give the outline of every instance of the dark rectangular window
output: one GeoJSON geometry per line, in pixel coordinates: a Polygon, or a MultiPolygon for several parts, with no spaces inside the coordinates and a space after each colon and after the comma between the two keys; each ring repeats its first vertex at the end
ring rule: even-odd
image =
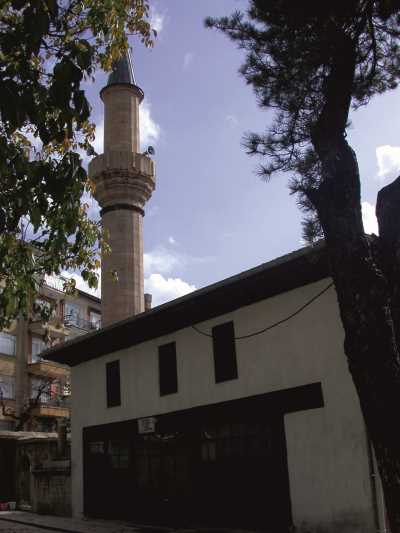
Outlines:
{"type": "Polygon", "coordinates": [[[178,391],[177,374],[176,346],[175,342],[173,342],[158,347],[159,355],[159,376],[160,394],[161,396],[175,393],[178,391]]]}
{"type": "Polygon", "coordinates": [[[121,405],[120,379],[120,367],[119,360],[115,360],[106,364],[106,379],[107,401],[107,407],[112,407],[121,405]]]}
{"type": "Polygon", "coordinates": [[[236,355],[234,333],[234,326],[232,321],[227,323],[221,324],[212,328],[214,357],[215,373],[215,380],[217,383],[238,378],[236,355]]]}

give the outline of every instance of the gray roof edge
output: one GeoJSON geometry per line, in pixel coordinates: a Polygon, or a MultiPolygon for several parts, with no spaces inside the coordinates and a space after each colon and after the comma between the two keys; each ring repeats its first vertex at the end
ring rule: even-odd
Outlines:
{"type": "Polygon", "coordinates": [[[136,320],[141,319],[145,315],[149,317],[153,316],[190,301],[196,298],[213,292],[221,288],[236,284],[237,283],[279,266],[290,263],[295,260],[305,256],[310,255],[315,252],[322,251],[325,247],[325,242],[322,240],[315,244],[304,247],[252,268],[235,275],[192,292],[139,314],[114,323],[95,331],[74,338],[43,352],[42,357],[51,361],[53,355],[56,356],[57,352],[66,348],[72,347],[92,338],[112,331],[124,325],[133,324],[136,320]]]}

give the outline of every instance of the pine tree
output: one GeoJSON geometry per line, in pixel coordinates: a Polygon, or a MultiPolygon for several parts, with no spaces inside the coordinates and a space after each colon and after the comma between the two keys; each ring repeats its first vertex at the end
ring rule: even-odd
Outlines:
{"type": "Polygon", "coordinates": [[[383,484],[388,515],[393,533],[400,533],[400,432],[397,425],[400,398],[400,178],[380,191],[377,202],[379,237],[365,235],[362,220],[360,194],[361,184],[356,156],[346,138],[350,109],[366,105],[373,96],[397,87],[400,76],[399,40],[400,36],[400,2],[393,0],[340,0],[323,2],[282,0],[250,0],[247,13],[235,12],[232,16],[206,20],[206,25],[220,30],[247,52],[241,71],[247,82],[253,87],[260,107],[274,110],[275,118],[264,134],[249,134],[245,140],[248,153],[262,155],[263,161],[259,173],[267,179],[280,172],[289,172],[291,191],[297,195],[300,207],[305,213],[304,232],[309,241],[323,236],[328,250],[345,336],[344,348],[350,370],[359,398],[368,431],[373,443],[383,484]]]}

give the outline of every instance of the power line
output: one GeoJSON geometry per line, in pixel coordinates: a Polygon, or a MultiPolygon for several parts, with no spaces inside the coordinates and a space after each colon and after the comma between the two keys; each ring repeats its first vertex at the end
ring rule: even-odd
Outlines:
{"type": "MultiPolygon", "coordinates": [[[[332,282],[326,287],[313,297],[291,314],[288,316],[262,329],[250,334],[234,337],[235,340],[241,340],[250,338],[259,335],[268,331],[288,321],[300,313],[309,306],[315,301],[332,287],[335,284],[332,282]]],[[[190,326],[198,333],[204,336],[211,338],[213,337],[213,335],[205,332],[196,327],[195,325],[190,326]]]]}

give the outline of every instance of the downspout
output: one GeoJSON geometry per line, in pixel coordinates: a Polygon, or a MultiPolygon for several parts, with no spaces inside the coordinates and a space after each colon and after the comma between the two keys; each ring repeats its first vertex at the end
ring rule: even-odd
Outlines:
{"type": "Polygon", "coordinates": [[[374,511],[374,520],[377,533],[390,533],[386,526],[385,507],[382,488],[380,487],[379,476],[376,466],[376,462],[372,444],[367,432],[367,446],[369,467],[371,483],[372,502],[374,511]]]}

